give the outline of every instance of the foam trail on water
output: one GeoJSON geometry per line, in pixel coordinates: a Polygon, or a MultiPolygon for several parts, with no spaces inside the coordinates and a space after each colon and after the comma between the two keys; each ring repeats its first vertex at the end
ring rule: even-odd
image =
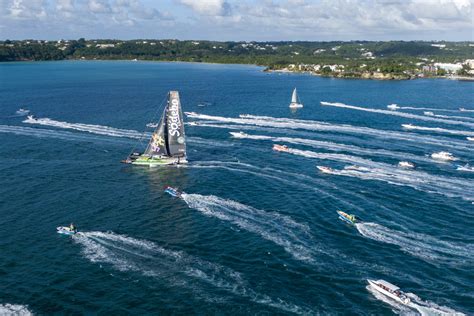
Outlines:
{"type": "Polygon", "coordinates": [[[34,314],[30,311],[29,311],[27,306],[15,304],[11,304],[7,303],[8,304],[0,304],[0,315],[7,316],[31,316],[34,314]]]}
{"type": "Polygon", "coordinates": [[[311,310],[277,299],[273,299],[266,295],[257,293],[248,287],[241,274],[221,265],[206,261],[179,251],[168,250],[150,241],[130,237],[109,232],[81,232],[73,237],[74,241],[83,247],[82,253],[90,261],[96,263],[106,263],[120,271],[132,271],[140,273],[145,276],[155,278],[173,287],[180,287],[191,290],[194,295],[198,294],[209,300],[214,301],[217,297],[208,297],[213,295],[205,291],[207,285],[247,299],[257,303],[273,307],[288,312],[300,314],[311,314],[311,310]]]}
{"type": "Polygon", "coordinates": [[[410,299],[410,303],[406,304],[402,304],[386,296],[372,288],[369,284],[366,288],[375,298],[391,306],[393,312],[400,315],[411,315],[434,316],[464,316],[465,314],[454,310],[448,307],[438,305],[432,302],[428,301],[422,301],[419,297],[412,293],[405,293],[410,299]]]}
{"type": "MultiPolygon", "coordinates": [[[[450,112],[460,112],[460,110],[446,109],[435,108],[425,107],[417,107],[403,106],[399,108],[401,109],[408,110],[412,110],[429,111],[433,111],[450,112]]],[[[466,110],[468,112],[472,110],[466,110]]],[[[473,111],[474,113],[474,110],[473,111]]]]}
{"type": "Polygon", "coordinates": [[[218,218],[218,219],[230,222],[239,227],[248,231],[259,235],[265,239],[273,242],[282,247],[295,258],[299,260],[308,262],[315,263],[314,247],[309,242],[312,238],[309,232],[309,227],[304,224],[300,224],[289,217],[275,212],[269,212],[261,210],[230,200],[224,199],[214,196],[205,196],[197,194],[183,194],[183,198],[190,208],[196,209],[205,215],[218,218]]]}
{"type": "Polygon", "coordinates": [[[474,201],[474,188],[471,181],[464,179],[433,175],[421,171],[404,169],[388,164],[374,161],[360,157],[342,154],[323,153],[294,149],[290,148],[288,152],[292,154],[310,158],[314,158],[324,160],[329,160],[358,165],[363,167],[363,169],[350,169],[334,170],[327,172],[336,175],[355,177],[366,180],[380,180],[394,185],[409,186],[413,188],[424,192],[441,194],[450,197],[459,197],[468,201],[474,201]]]}
{"type": "Polygon", "coordinates": [[[453,120],[444,119],[427,116],[418,115],[410,113],[386,110],[381,109],[367,108],[350,105],[345,104],[341,103],[321,102],[322,105],[349,109],[382,114],[396,116],[407,118],[422,120],[427,121],[436,122],[453,125],[460,125],[465,126],[470,128],[474,128],[474,123],[464,122],[453,120]]]}
{"type": "Polygon", "coordinates": [[[425,131],[432,132],[449,134],[453,135],[468,136],[474,136],[474,132],[458,130],[453,130],[436,127],[430,127],[418,126],[411,124],[402,124],[403,129],[414,130],[425,131]]]}
{"type": "Polygon", "coordinates": [[[465,314],[445,306],[441,306],[433,302],[429,301],[425,301],[420,298],[416,295],[412,293],[405,293],[410,299],[410,303],[407,305],[417,310],[421,315],[425,316],[431,316],[435,315],[444,316],[465,316],[465,314]]]}
{"type": "MultiPolygon", "coordinates": [[[[120,139],[116,139],[106,138],[102,137],[88,134],[82,134],[65,131],[52,130],[48,129],[38,128],[34,128],[19,126],[0,125],[0,133],[9,133],[17,135],[30,136],[42,138],[53,138],[71,141],[109,141],[116,142],[120,139]]],[[[129,143],[125,139],[123,141],[129,143]]]]}
{"type": "Polygon", "coordinates": [[[397,152],[381,149],[368,149],[352,145],[309,139],[284,137],[275,137],[263,135],[253,135],[238,133],[232,133],[233,138],[259,140],[269,140],[275,142],[283,142],[292,144],[305,145],[315,148],[321,148],[332,151],[343,152],[350,152],[356,154],[375,156],[384,156],[399,159],[407,159],[419,161],[432,162],[432,160],[428,158],[407,153],[397,152]]]}
{"type": "Polygon", "coordinates": [[[469,121],[474,121],[474,118],[462,116],[458,116],[444,115],[434,114],[432,115],[428,115],[430,116],[439,118],[454,119],[469,121]]]}
{"type": "MultiPolygon", "coordinates": [[[[50,126],[58,128],[66,129],[70,129],[96,134],[117,137],[122,137],[138,139],[142,138],[144,134],[138,131],[134,130],[120,129],[112,127],[106,126],[89,124],[77,123],[73,123],[58,121],[48,118],[28,118],[22,122],[24,123],[41,125],[46,126],[50,126]]],[[[145,135],[150,136],[150,133],[145,135]]]]}
{"type": "Polygon", "coordinates": [[[464,244],[445,241],[440,240],[428,235],[410,232],[397,231],[375,223],[364,222],[354,224],[360,234],[368,238],[381,242],[395,245],[409,254],[420,258],[426,261],[448,263],[454,265],[474,264],[474,244],[464,244]]]}
{"type": "Polygon", "coordinates": [[[452,148],[460,150],[467,150],[471,151],[472,147],[463,142],[450,139],[442,139],[438,137],[422,136],[418,134],[412,133],[381,130],[365,127],[360,127],[342,124],[331,124],[317,121],[270,117],[264,116],[242,115],[238,118],[223,117],[200,114],[192,112],[186,112],[188,117],[201,120],[214,121],[217,123],[225,123],[238,124],[240,125],[196,123],[196,126],[231,129],[256,130],[268,131],[268,129],[278,132],[288,132],[292,130],[301,130],[327,132],[334,132],[348,134],[352,136],[355,134],[371,136],[386,140],[409,141],[417,144],[421,143],[452,148]]]}

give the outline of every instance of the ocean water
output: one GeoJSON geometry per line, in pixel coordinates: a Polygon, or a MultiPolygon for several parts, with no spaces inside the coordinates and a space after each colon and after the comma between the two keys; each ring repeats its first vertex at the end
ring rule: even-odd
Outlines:
{"type": "Polygon", "coordinates": [[[229,65],[111,61],[73,62],[3,63],[0,67],[0,314],[199,314],[277,315],[282,314],[398,314],[447,315],[474,312],[474,172],[457,168],[474,162],[474,143],[465,138],[474,133],[474,111],[458,111],[459,107],[474,110],[473,83],[447,80],[382,81],[346,80],[262,72],[260,67],[229,65]],[[145,124],[157,120],[167,91],[179,90],[184,111],[193,113],[186,118],[186,127],[189,165],[181,167],[147,168],[119,164],[135,148],[146,144],[145,124]],[[412,299],[410,306],[402,306],[367,289],[367,279],[384,279],[401,287],[412,299]],[[352,227],[337,219],[337,209],[358,215],[364,221],[352,227]],[[56,234],[56,227],[74,222],[83,234],[70,237],[56,234]],[[297,86],[304,108],[292,113],[288,106],[293,88],[297,86]],[[452,153],[458,161],[441,163],[429,157],[440,150],[452,153]],[[184,190],[183,200],[173,198],[162,191],[167,184],[184,190]],[[34,122],[15,112],[20,108],[26,108],[39,119],[34,122]],[[271,151],[273,143],[288,145],[289,153],[271,151]],[[412,171],[396,165],[404,159],[417,165],[412,171]],[[334,168],[330,174],[318,172],[316,165],[334,168]],[[402,108],[393,113],[385,107],[394,102],[402,108]],[[400,124],[413,124],[414,128],[406,130],[400,124]],[[229,132],[244,132],[235,138],[229,132]]]}

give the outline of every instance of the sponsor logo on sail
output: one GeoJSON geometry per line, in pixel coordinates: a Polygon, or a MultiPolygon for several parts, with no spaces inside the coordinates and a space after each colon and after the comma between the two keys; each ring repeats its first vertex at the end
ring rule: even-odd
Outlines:
{"type": "Polygon", "coordinates": [[[168,127],[170,135],[173,136],[177,136],[177,137],[181,136],[180,132],[181,122],[179,112],[179,102],[176,98],[171,100],[171,105],[169,109],[168,123],[168,127]]]}

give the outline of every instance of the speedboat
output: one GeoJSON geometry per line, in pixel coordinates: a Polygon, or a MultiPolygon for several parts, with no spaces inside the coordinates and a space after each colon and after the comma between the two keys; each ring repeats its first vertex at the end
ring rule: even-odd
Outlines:
{"type": "Polygon", "coordinates": [[[470,141],[474,141],[474,137],[467,137],[467,140],[470,141]]]}
{"type": "Polygon", "coordinates": [[[389,297],[398,302],[406,305],[410,303],[410,300],[404,292],[400,291],[400,288],[384,280],[374,280],[368,279],[367,281],[372,288],[388,297],[389,297]]]}
{"type": "Polygon", "coordinates": [[[456,170],[461,171],[474,172],[474,166],[469,166],[471,165],[467,164],[463,166],[459,165],[457,166],[456,170]]]}
{"type": "Polygon", "coordinates": [[[459,111],[463,112],[467,111],[465,108],[461,107],[460,106],[459,111]]]}
{"type": "Polygon", "coordinates": [[[288,152],[289,150],[288,146],[284,145],[274,144],[272,148],[273,150],[283,152],[288,152]]]}
{"type": "Polygon", "coordinates": [[[446,161],[454,161],[458,160],[458,159],[454,157],[451,153],[442,151],[440,152],[439,152],[431,154],[431,157],[434,159],[446,161]]]}
{"type": "Polygon", "coordinates": [[[75,227],[72,229],[68,226],[59,226],[58,228],[57,226],[57,231],[59,234],[70,235],[75,235],[77,233],[77,229],[75,227]]]}
{"type": "Polygon", "coordinates": [[[407,161],[400,161],[398,164],[399,167],[406,168],[413,168],[416,166],[412,163],[407,161]]]}
{"type": "Polygon", "coordinates": [[[424,113],[424,115],[429,116],[434,116],[434,113],[430,111],[426,111],[422,113],[424,113]]]}
{"type": "Polygon", "coordinates": [[[387,105],[387,108],[391,110],[396,110],[401,108],[396,104],[389,104],[391,105],[387,105]]]}
{"type": "Polygon", "coordinates": [[[152,122],[145,125],[150,128],[154,128],[158,127],[158,123],[154,123],[152,122]]]}
{"type": "Polygon", "coordinates": [[[360,221],[360,219],[356,217],[356,216],[352,214],[348,214],[342,211],[338,210],[337,209],[338,216],[339,214],[339,219],[340,219],[345,222],[350,224],[353,225],[358,222],[360,221]]]}
{"type": "Polygon", "coordinates": [[[170,186],[167,186],[164,191],[165,192],[171,195],[171,196],[181,198],[182,193],[177,189],[170,186]]]}
{"type": "Polygon", "coordinates": [[[249,135],[241,131],[238,132],[229,132],[233,137],[238,138],[242,138],[247,136],[249,135]]]}
{"type": "Polygon", "coordinates": [[[330,174],[334,172],[335,170],[329,167],[325,166],[316,166],[318,170],[322,171],[321,172],[330,174]]]}
{"type": "Polygon", "coordinates": [[[401,126],[404,128],[409,129],[413,129],[414,127],[414,125],[410,123],[411,124],[402,124],[401,126]]]}
{"type": "Polygon", "coordinates": [[[27,118],[27,120],[31,120],[36,121],[37,120],[35,116],[33,115],[28,115],[27,118]]]}
{"type": "Polygon", "coordinates": [[[20,115],[27,115],[30,111],[31,110],[21,108],[15,112],[17,113],[15,114],[20,115]]]}

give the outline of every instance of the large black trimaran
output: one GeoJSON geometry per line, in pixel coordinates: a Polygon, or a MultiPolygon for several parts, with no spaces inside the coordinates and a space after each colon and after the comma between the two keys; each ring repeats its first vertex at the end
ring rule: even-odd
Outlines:
{"type": "Polygon", "coordinates": [[[182,110],[178,91],[170,91],[168,94],[168,100],[158,125],[156,129],[152,135],[144,153],[133,153],[126,158],[123,162],[135,165],[152,166],[182,164],[187,163],[186,156],[186,143],[182,110]]]}

